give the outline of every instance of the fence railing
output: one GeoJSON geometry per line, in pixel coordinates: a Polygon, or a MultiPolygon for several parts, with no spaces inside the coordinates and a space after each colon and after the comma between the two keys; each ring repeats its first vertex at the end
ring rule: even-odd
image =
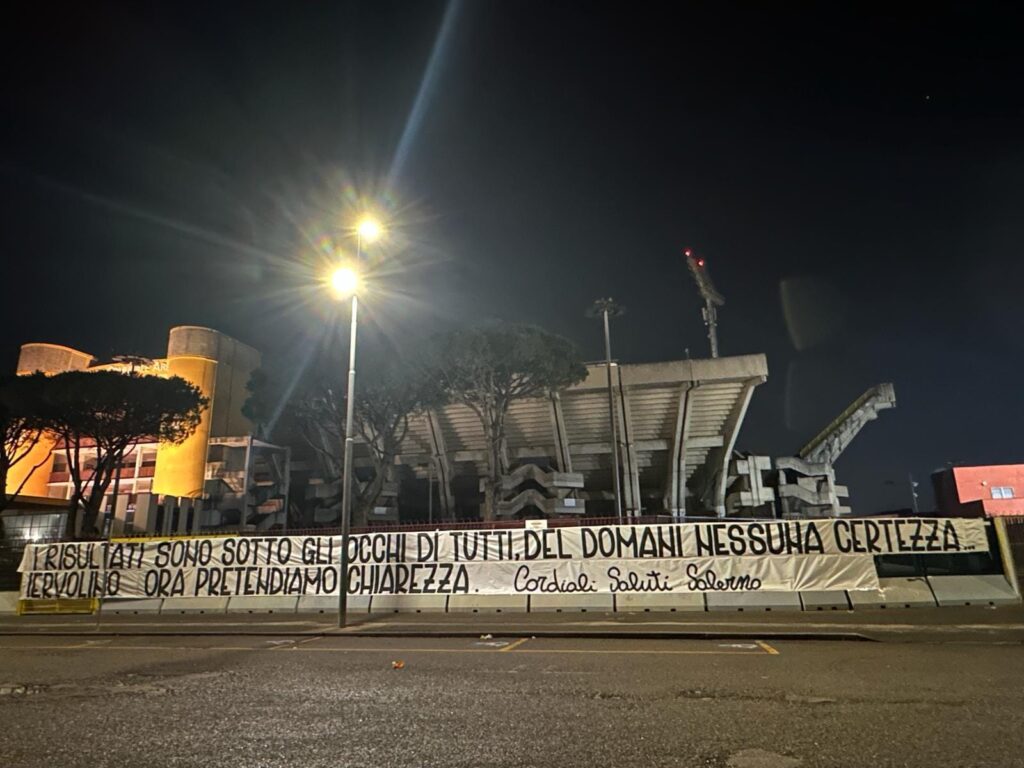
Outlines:
{"type": "Polygon", "coordinates": [[[16,591],[20,589],[20,576],[17,572],[17,568],[21,561],[24,544],[0,538],[0,591],[16,591]]]}
{"type": "MultiPolygon", "coordinates": [[[[350,529],[351,534],[412,532],[442,530],[495,530],[524,528],[529,521],[511,520],[482,521],[478,519],[448,520],[428,521],[398,523],[381,522],[366,526],[357,526],[350,529]]],[[[270,536],[341,535],[340,526],[329,526],[276,528],[261,530],[246,528],[205,529],[194,533],[165,534],[143,531],[130,531],[113,535],[114,539],[135,538],[177,538],[237,536],[270,536]]],[[[714,516],[676,518],[669,515],[647,515],[631,517],[601,517],[554,519],[546,521],[548,527],[567,527],[625,525],[648,525],[721,520],[714,516]]],[[[100,540],[99,536],[92,540],[100,540]]]]}

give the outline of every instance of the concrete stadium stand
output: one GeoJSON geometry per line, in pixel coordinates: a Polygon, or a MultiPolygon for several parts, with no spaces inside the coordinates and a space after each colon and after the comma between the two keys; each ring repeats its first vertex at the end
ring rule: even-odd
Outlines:
{"type": "Polygon", "coordinates": [[[448,603],[448,613],[496,613],[500,612],[517,613],[525,613],[528,609],[528,599],[526,595],[472,595],[461,594],[450,596],[448,603]]]}
{"type": "Polygon", "coordinates": [[[225,613],[230,598],[226,597],[173,597],[164,599],[160,610],[161,614],[220,613],[225,613]]]}
{"type": "Polygon", "coordinates": [[[846,592],[842,590],[819,590],[817,591],[804,591],[799,593],[803,610],[808,611],[835,610],[848,610],[852,608],[846,592]]]}
{"type": "Polygon", "coordinates": [[[100,608],[100,614],[123,615],[160,613],[163,601],[161,598],[123,598],[121,599],[105,599],[100,608]]]}
{"type": "Polygon", "coordinates": [[[20,593],[15,591],[5,591],[0,593],[0,614],[13,614],[17,612],[20,593]]]}
{"type": "Polygon", "coordinates": [[[928,580],[939,606],[997,605],[1019,603],[1020,599],[1003,575],[973,575],[929,576],[928,580]]]}
{"type": "Polygon", "coordinates": [[[800,611],[802,607],[799,593],[793,592],[769,592],[746,592],[722,593],[710,592],[706,594],[708,611],[749,611],[753,612],[779,610],[791,610],[800,611]]]}
{"type": "Polygon", "coordinates": [[[615,612],[666,612],[689,611],[702,612],[706,610],[704,595],[691,593],[667,594],[658,593],[654,594],[615,594],[615,612]]]}
{"type": "Polygon", "coordinates": [[[229,598],[226,612],[247,613],[295,613],[299,597],[275,596],[239,596],[229,598]]]}
{"type": "Polygon", "coordinates": [[[426,613],[446,612],[448,595],[418,594],[420,595],[378,595],[373,597],[370,606],[370,613],[396,613],[403,612],[426,613]]]}
{"type": "Polygon", "coordinates": [[[552,595],[530,595],[529,612],[612,612],[614,609],[613,594],[554,594],[552,595]]]}
{"type": "MultiPolygon", "coordinates": [[[[300,596],[297,602],[296,613],[305,613],[338,614],[338,596],[300,596]]],[[[347,613],[368,613],[372,599],[368,596],[356,595],[349,595],[347,602],[347,613]]]]}
{"type": "Polygon", "coordinates": [[[852,604],[855,609],[859,607],[893,608],[935,607],[937,603],[930,587],[924,577],[897,578],[879,579],[881,590],[852,590],[848,592],[852,604]]]}

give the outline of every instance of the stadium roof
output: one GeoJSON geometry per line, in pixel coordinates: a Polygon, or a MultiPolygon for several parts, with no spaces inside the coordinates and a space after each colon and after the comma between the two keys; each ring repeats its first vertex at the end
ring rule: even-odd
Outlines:
{"type": "MultiPolygon", "coordinates": [[[[764,354],[645,364],[612,365],[621,448],[624,510],[637,511],[654,506],[681,514],[685,508],[686,483],[700,467],[708,466],[715,508],[724,509],[726,466],[755,386],[766,380],[767,364],[764,354]]],[[[508,456],[511,466],[530,460],[558,471],[583,474],[585,499],[612,499],[610,422],[605,364],[589,364],[587,379],[554,397],[514,401],[506,422],[508,456]]],[[[453,478],[487,475],[487,446],[479,418],[465,405],[454,404],[414,418],[396,461],[420,478],[425,477],[432,458],[442,489],[442,505],[453,504],[451,485],[453,478]]]]}

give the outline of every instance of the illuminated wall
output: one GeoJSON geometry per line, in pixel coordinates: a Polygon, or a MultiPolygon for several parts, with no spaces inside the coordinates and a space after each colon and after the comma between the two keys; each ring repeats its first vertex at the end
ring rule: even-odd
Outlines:
{"type": "Polygon", "coordinates": [[[205,472],[207,445],[210,435],[218,362],[206,358],[189,356],[177,356],[168,359],[168,373],[172,376],[179,376],[197,387],[202,395],[210,399],[211,405],[203,413],[200,423],[195,432],[180,445],[160,444],[157,450],[157,460],[152,492],[180,497],[195,497],[202,494],[205,472]]]}
{"type": "MultiPolygon", "coordinates": [[[[203,491],[208,444],[211,437],[233,437],[251,434],[255,426],[240,413],[247,396],[246,383],[261,361],[259,351],[214,330],[193,326],[180,326],[170,329],[167,358],[157,360],[127,359],[98,365],[93,355],[59,345],[36,343],[22,345],[17,371],[19,375],[41,372],[52,374],[75,370],[117,370],[157,376],[179,376],[195,385],[210,402],[196,431],[181,445],[159,445],[152,486],[154,493],[184,497],[199,497],[203,491]]],[[[44,462],[28,481],[22,491],[24,496],[47,496],[53,465],[52,454],[54,442],[46,437],[9,475],[7,490],[12,493],[23,480],[27,472],[40,461],[44,462]]]]}
{"type": "Polygon", "coordinates": [[[953,467],[933,473],[932,479],[937,505],[940,512],[951,515],[964,515],[984,513],[987,517],[1024,517],[1024,464],[1010,465],[990,465],[953,467]]]}
{"type": "Polygon", "coordinates": [[[252,422],[243,416],[241,410],[248,396],[246,386],[253,371],[260,366],[261,358],[258,351],[232,338],[213,330],[195,326],[179,326],[171,329],[168,347],[168,362],[180,357],[200,357],[217,362],[216,378],[211,393],[203,392],[209,396],[216,395],[211,404],[210,437],[225,437],[251,434],[254,428],[252,422]]]}
{"type": "MultiPolygon", "coordinates": [[[[29,343],[21,346],[17,369],[17,375],[27,375],[37,372],[52,374],[87,369],[95,361],[92,355],[64,346],[45,343],[29,343]]],[[[47,487],[53,464],[52,453],[56,441],[44,435],[29,454],[10,470],[7,480],[6,493],[15,493],[33,467],[39,466],[21,489],[21,495],[47,497],[47,487]]]]}
{"type": "Polygon", "coordinates": [[[24,459],[9,470],[7,481],[6,492],[10,494],[16,492],[31,469],[40,465],[31,476],[19,492],[24,496],[46,497],[48,492],[47,485],[52,469],[53,458],[51,454],[55,445],[54,441],[44,435],[24,459]]]}

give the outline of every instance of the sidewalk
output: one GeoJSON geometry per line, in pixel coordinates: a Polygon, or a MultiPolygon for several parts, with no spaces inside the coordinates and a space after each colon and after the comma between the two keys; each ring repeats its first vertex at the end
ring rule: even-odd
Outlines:
{"type": "Polygon", "coordinates": [[[368,637],[474,637],[484,634],[506,637],[570,637],[666,639],[697,638],[725,639],[742,638],[818,640],[862,640],[892,642],[955,642],[1024,644],[1024,606],[990,607],[806,612],[582,613],[497,613],[485,614],[399,613],[350,616],[347,628],[338,629],[334,614],[220,614],[101,616],[0,616],[0,635],[98,635],[102,636],[201,635],[344,635],[368,637]]]}

